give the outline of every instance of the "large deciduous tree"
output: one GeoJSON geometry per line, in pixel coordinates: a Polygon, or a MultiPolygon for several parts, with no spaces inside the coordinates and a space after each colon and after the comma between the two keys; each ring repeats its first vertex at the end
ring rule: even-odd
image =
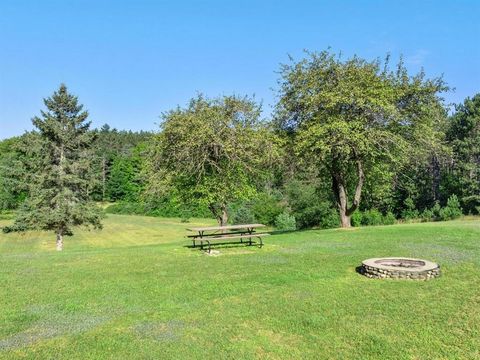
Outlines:
{"type": "Polygon", "coordinates": [[[84,225],[96,228],[101,228],[101,211],[90,201],[88,192],[91,187],[92,177],[90,169],[92,158],[91,146],[94,134],[89,129],[90,123],[87,119],[88,114],[78,102],[77,97],[68,93],[66,86],[62,84],[50,97],[43,100],[47,110],[41,112],[41,117],[33,117],[32,122],[39,132],[35,132],[30,136],[26,136],[23,150],[26,154],[27,161],[25,167],[29,188],[27,200],[20,209],[14,225],[5,230],[21,231],[31,229],[50,230],[56,233],[56,249],[62,251],[64,236],[73,234],[72,230],[76,226],[84,225]]]}
{"type": "Polygon", "coordinates": [[[228,96],[211,100],[200,95],[191,100],[187,108],[178,108],[164,114],[160,132],[155,138],[149,164],[149,192],[172,190],[184,206],[206,205],[221,226],[228,222],[228,204],[234,201],[251,198],[254,194],[258,185],[267,173],[268,166],[276,157],[276,149],[271,140],[272,134],[265,128],[260,120],[260,106],[252,99],[245,97],[228,96]]]}
{"type": "Polygon", "coordinates": [[[277,123],[294,138],[295,149],[300,158],[317,168],[319,174],[328,174],[340,216],[342,227],[351,227],[350,217],[359,206],[365,181],[375,174],[377,182],[390,181],[393,173],[386,163],[398,167],[416,150],[435,147],[437,123],[446,115],[438,94],[447,89],[441,78],[428,80],[423,73],[410,77],[401,61],[395,72],[388,69],[388,57],[384,65],[379,61],[369,62],[356,57],[346,60],[326,51],[319,53],[308,53],[306,58],[298,62],[291,59],[291,63],[281,67],[279,84],[280,88],[276,116],[277,123]]]}

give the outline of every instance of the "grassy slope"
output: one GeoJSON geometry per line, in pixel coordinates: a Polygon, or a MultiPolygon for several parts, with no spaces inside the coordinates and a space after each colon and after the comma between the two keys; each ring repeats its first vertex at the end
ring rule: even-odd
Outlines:
{"type": "Polygon", "coordinates": [[[264,248],[230,247],[221,249],[221,256],[214,257],[186,247],[184,224],[168,219],[110,215],[102,232],[81,232],[66,241],[66,251],[56,254],[52,234],[37,233],[0,235],[0,358],[112,359],[127,358],[245,358],[432,359],[480,359],[480,220],[364,228],[349,231],[335,230],[301,232],[268,237],[264,248]],[[378,256],[411,256],[434,260],[442,265],[443,277],[429,282],[416,282],[367,279],[357,274],[354,269],[363,259],[378,256]]]}

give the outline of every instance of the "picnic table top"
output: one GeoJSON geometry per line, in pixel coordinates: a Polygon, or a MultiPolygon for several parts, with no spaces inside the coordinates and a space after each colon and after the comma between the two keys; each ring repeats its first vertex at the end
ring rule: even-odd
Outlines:
{"type": "Polygon", "coordinates": [[[187,230],[192,231],[199,231],[197,232],[205,231],[224,230],[245,229],[264,227],[267,225],[261,224],[242,224],[240,225],[219,226],[207,227],[197,227],[187,228],[187,230]]]}

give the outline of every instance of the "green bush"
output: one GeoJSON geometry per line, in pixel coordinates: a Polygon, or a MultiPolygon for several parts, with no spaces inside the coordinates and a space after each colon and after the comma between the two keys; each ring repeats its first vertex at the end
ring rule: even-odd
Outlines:
{"type": "Polygon", "coordinates": [[[384,225],[392,225],[396,223],[396,219],[395,215],[391,212],[390,211],[384,216],[382,221],[384,225]]]}
{"type": "Polygon", "coordinates": [[[117,214],[140,215],[144,215],[146,211],[144,206],[145,205],[141,203],[125,202],[119,202],[108,206],[105,210],[106,213],[117,214]]]}
{"type": "Polygon", "coordinates": [[[194,206],[187,208],[178,204],[171,199],[163,199],[153,202],[128,202],[124,201],[115,203],[109,206],[105,210],[106,213],[116,214],[137,215],[141,215],[157,217],[178,217],[182,219],[193,218],[211,218],[212,216],[209,210],[202,206],[194,206]]]}
{"type": "Polygon", "coordinates": [[[251,209],[245,206],[244,206],[237,208],[232,215],[231,220],[232,224],[251,224],[256,222],[255,216],[251,209]]]}
{"type": "Polygon", "coordinates": [[[411,220],[415,219],[419,217],[419,213],[415,206],[415,204],[412,198],[408,197],[404,202],[404,209],[402,210],[401,217],[406,220],[411,220]]]}
{"type": "Polygon", "coordinates": [[[463,205],[462,207],[466,214],[467,213],[476,214],[480,214],[480,195],[472,195],[464,197],[463,197],[461,202],[463,205]]]}
{"type": "Polygon", "coordinates": [[[296,230],[296,220],[294,216],[289,214],[286,212],[283,213],[278,215],[275,220],[275,227],[280,231],[291,231],[296,230]]]}
{"type": "Polygon", "coordinates": [[[461,217],[462,215],[462,209],[459,201],[456,195],[454,194],[452,195],[451,195],[447,201],[447,206],[445,207],[449,209],[450,217],[451,219],[455,219],[461,217]]]}
{"type": "Polygon", "coordinates": [[[396,223],[396,218],[394,214],[389,211],[386,215],[382,215],[382,213],[376,209],[371,209],[363,212],[357,211],[352,214],[351,221],[352,226],[356,227],[363,226],[388,225],[392,225],[396,223]]]}
{"type": "Polygon", "coordinates": [[[263,224],[273,225],[275,223],[275,219],[278,215],[283,213],[285,210],[280,201],[281,196],[277,194],[277,196],[264,193],[260,193],[252,202],[251,209],[253,213],[255,219],[259,222],[263,224]]]}
{"type": "Polygon", "coordinates": [[[442,208],[438,211],[438,219],[442,221],[452,220],[458,218],[462,215],[462,211],[459,200],[458,199],[456,195],[451,195],[448,200],[446,206],[442,208]]]}
{"type": "Polygon", "coordinates": [[[295,217],[298,228],[325,227],[332,227],[333,214],[332,205],[329,201],[318,201],[317,199],[321,198],[317,191],[315,186],[298,181],[291,181],[286,187],[285,192],[292,215],[295,217]],[[325,221],[321,219],[326,219],[325,221]]]}
{"type": "Polygon", "coordinates": [[[430,209],[426,208],[420,215],[420,220],[421,218],[422,222],[429,222],[434,220],[434,212],[430,209]]]}
{"type": "Polygon", "coordinates": [[[363,213],[362,212],[357,210],[357,211],[354,212],[351,217],[351,225],[355,227],[360,227],[362,224],[363,213]]]}
{"type": "Polygon", "coordinates": [[[340,219],[337,210],[330,207],[323,207],[325,208],[321,208],[321,217],[319,220],[319,226],[323,229],[336,228],[340,226],[340,219]]]}
{"type": "Polygon", "coordinates": [[[383,217],[381,213],[381,212],[376,209],[371,209],[364,212],[362,218],[362,225],[369,226],[382,225],[383,223],[383,217]]]}
{"type": "Polygon", "coordinates": [[[452,218],[452,213],[450,208],[446,207],[440,209],[438,219],[440,221],[444,221],[451,220],[452,218]]]}
{"type": "Polygon", "coordinates": [[[433,221],[439,221],[441,218],[440,211],[441,213],[441,207],[438,201],[437,200],[432,208],[431,207],[432,217],[433,221]]]}

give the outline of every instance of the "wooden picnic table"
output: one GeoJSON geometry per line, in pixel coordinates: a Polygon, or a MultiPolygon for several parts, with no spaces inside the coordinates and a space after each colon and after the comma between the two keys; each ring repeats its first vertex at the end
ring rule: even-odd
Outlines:
{"type": "Polygon", "coordinates": [[[263,247],[262,237],[271,235],[267,233],[257,233],[256,229],[267,226],[262,224],[241,224],[239,225],[220,226],[204,227],[198,227],[186,228],[190,231],[197,232],[197,234],[187,236],[193,240],[193,247],[196,247],[195,241],[200,241],[200,246],[202,250],[204,241],[208,244],[209,252],[211,251],[211,241],[222,241],[234,239],[239,239],[242,244],[244,239],[248,239],[249,245],[252,245],[252,238],[259,239],[260,244],[258,246],[263,247]]]}

